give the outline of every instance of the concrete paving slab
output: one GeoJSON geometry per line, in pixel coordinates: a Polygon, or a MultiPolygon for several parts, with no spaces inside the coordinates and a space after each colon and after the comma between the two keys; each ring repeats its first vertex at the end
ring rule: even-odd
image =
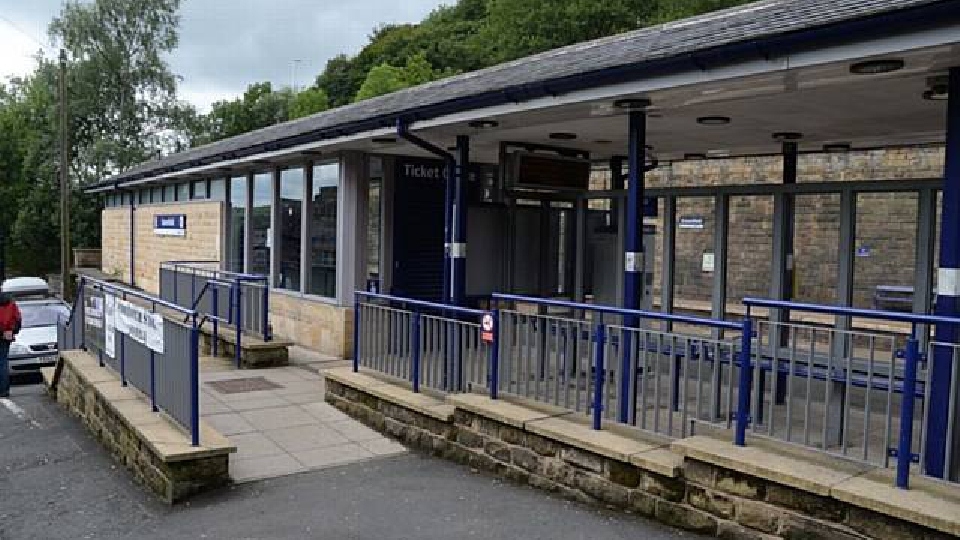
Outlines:
{"type": "Polygon", "coordinates": [[[204,416],[204,420],[210,424],[215,429],[225,436],[235,435],[255,431],[256,428],[252,425],[238,413],[234,412],[229,412],[224,414],[219,414],[204,416]]]}
{"type": "Polygon", "coordinates": [[[267,397],[248,400],[243,400],[232,402],[226,405],[233,411],[240,412],[259,410],[290,406],[289,402],[278,396],[267,397]]]}
{"type": "Polygon", "coordinates": [[[346,420],[346,421],[327,423],[328,426],[348,439],[353,442],[368,441],[373,440],[382,439],[383,435],[376,431],[368,427],[353,420],[346,420]]]}
{"type": "Polygon", "coordinates": [[[401,454],[407,452],[407,448],[401,444],[392,440],[380,438],[381,439],[362,441],[358,441],[357,444],[369,452],[377,456],[388,456],[401,454]]]}
{"type": "Polygon", "coordinates": [[[296,426],[274,430],[264,431],[263,434],[279,445],[284,450],[289,453],[301,452],[313,449],[346,444],[351,442],[347,437],[323,423],[318,425],[308,425],[296,426]]]}
{"type": "Polygon", "coordinates": [[[306,404],[323,402],[323,395],[316,392],[307,392],[309,393],[289,394],[283,395],[283,399],[292,404],[301,405],[306,404]]]}
{"type": "Polygon", "coordinates": [[[237,451],[236,455],[237,459],[246,459],[284,454],[287,454],[281,447],[262,433],[254,431],[254,432],[243,433],[229,436],[230,441],[237,446],[237,451]]]}
{"type": "Polygon", "coordinates": [[[307,372],[301,369],[293,367],[286,367],[282,368],[270,369],[262,370],[258,370],[258,373],[268,380],[275,382],[279,384],[284,384],[290,382],[302,382],[308,380],[303,376],[307,374],[307,372]]]}
{"type": "Polygon", "coordinates": [[[309,414],[320,421],[333,422],[348,420],[352,420],[352,418],[333,406],[325,402],[312,403],[302,404],[299,406],[309,414]]]}
{"type": "Polygon", "coordinates": [[[231,408],[222,402],[214,398],[202,395],[201,396],[201,403],[200,412],[201,416],[206,416],[219,414],[233,412],[231,408]]]}
{"type": "Polygon", "coordinates": [[[368,451],[359,445],[354,443],[347,444],[293,453],[293,457],[307,468],[316,469],[358,461],[374,457],[374,454],[368,451]]]}
{"type": "Polygon", "coordinates": [[[231,459],[230,466],[230,473],[235,482],[244,482],[288,475],[298,473],[307,470],[305,466],[287,453],[248,459],[231,459]]]}
{"type": "Polygon", "coordinates": [[[275,390],[275,394],[282,396],[292,394],[299,394],[312,392],[317,394],[318,398],[322,400],[323,395],[321,386],[314,380],[302,380],[298,381],[292,381],[280,383],[283,387],[275,390]]]}
{"type": "Polygon", "coordinates": [[[241,415],[256,428],[263,431],[301,425],[306,425],[315,423],[316,419],[311,416],[298,406],[290,405],[274,408],[250,410],[242,412],[241,415]]]}

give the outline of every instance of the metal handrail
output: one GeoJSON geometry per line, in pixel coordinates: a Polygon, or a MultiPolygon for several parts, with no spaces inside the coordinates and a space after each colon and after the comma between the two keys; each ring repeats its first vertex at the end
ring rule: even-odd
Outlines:
{"type": "Polygon", "coordinates": [[[189,317],[197,315],[197,310],[186,308],[147,293],[124,286],[119,285],[94,278],[85,277],[84,280],[105,291],[112,291],[132,296],[151,303],[155,305],[159,305],[176,311],[189,317]]]}
{"type": "Polygon", "coordinates": [[[699,325],[715,328],[734,330],[742,330],[742,325],[738,323],[698,317],[632,309],[619,308],[615,307],[525,296],[509,294],[494,293],[491,297],[495,300],[502,300],[524,302],[557,307],[563,307],[603,313],[638,317],[642,318],[699,325]]]}
{"type": "Polygon", "coordinates": [[[898,312],[830,305],[813,304],[751,297],[743,298],[743,304],[748,307],[759,307],[776,308],[853,317],[867,318],[915,324],[932,325],[941,324],[960,325],[960,318],[922,314],[898,312]]]}
{"type": "Polygon", "coordinates": [[[197,268],[191,265],[208,264],[219,264],[221,261],[209,260],[195,260],[193,261],[185,260],[183,261],[165,261],[161,263],[161,268],[166,267],[176,270],[181,268],[193,271],[202,271],[214,273],[219,277],[225,277],[252,282],[269,282],[268,276],[258,274],[254,274],[211,268],[197,268]]]}
{"type": "Polygon", "coordinates": [[[355,295],[359,297],[370,298],[401,303],[409,305],[428,308],[443,311],[467,314],[481,316],[489,312],[482,310],[442,304],[420,300],[406,298],[382,294],[363,291],[355,291],[355,295]]]}

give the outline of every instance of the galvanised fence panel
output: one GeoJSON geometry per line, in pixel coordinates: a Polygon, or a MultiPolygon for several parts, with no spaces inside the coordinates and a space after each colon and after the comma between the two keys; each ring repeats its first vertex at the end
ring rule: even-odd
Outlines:
{"type": "Polygon", "coordinates": [[[198,261],[194,262],[165,262],[160,265],[160,297],[187,309],[196,309],[204,320],[220,319],[235,330],[269,341],[272,337],[269,319],[269,289],[267,276],[224,271],[219,269],[219,263],[214,261],[198,261]]]}
{"type": "Polygon", "coordinates": [[[154,410],[164,412],[189,432],[194,445],[199,445],[199,334],[197,313],[141,292],[90,278],[83,278],[78,289],[78,296],[69,318],[58,323],[58,345],[64,350],[82,347],[98,358],[100,364],[117,372],[123,385],[130,385],[142,392],[151,403],[154,410]],[[188,322],[163,318],[162,352],[157,352],[129,335],[113,328],[114,345],[112,355],[107,344],[108,311],[106,307],[107,298],[126,300],[155,316],[159,308],[173,311],[188,322]]]}

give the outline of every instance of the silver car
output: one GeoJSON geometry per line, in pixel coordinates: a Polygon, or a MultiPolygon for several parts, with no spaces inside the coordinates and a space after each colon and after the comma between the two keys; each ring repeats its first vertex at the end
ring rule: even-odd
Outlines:
{"type": "Polygon", "coordinates": [[[46,282],[39,278],[13,278],[5,281],[0,286],[0,291],[11,293],[22,314],[22,328],[11,346],[9,356],[9,372],[14,373],[37,372],[41,367],[55,365],[57,351],[57,320],[69,318],[70,306],[52,295],[46,282]]]}

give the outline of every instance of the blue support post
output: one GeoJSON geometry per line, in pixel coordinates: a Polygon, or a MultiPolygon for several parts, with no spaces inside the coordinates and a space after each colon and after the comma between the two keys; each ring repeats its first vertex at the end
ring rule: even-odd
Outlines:
{"type": "Polygon", "coordinates": [[[191,406],[191,446],[199,446],[200,416],[199,411],[200,407],[199,398],[199,332],[196,313],[192,318],[192,325],[190,337],[190,384],[191,406]]]}
{"type": "Polygon", "coordinates": [[[359,339],[361,322],[360,309],[360,296],[355,294],[354,301],[354,317],[353,340],[353,372],[359,372],[360,354],[360,343],[359,339]]]}
{"type": "MultiPolygon", "coordinates": [[[[939,263],[935,309],[937,315],[956,317],[960,315],[960,67],[952,67],[949,72],[949,88],[950,94],[947,110],[944,181],[942,195],[941,224],[939,263]]],[[[929,414],[927,418],[924,463],[927,474],[956,481],[958,476],[957,466],[947,472],[946,451],[949,444],[954,451],[951,455],[957,455],[960,430],[953,429],[953,440],[947,440],[950,399],[951,392],[960,391],[952,385],[952,352],[949,347],[936,347],[929,377],[930,391],[929,414]]],[[[959,343],[958,329],[953,325],[938,324],[935,328],[935,341],[942,343],[959,343]]]]}
{"type": "Polygon", "coordinates": [[[453,214],[453,228],[450,248],[452,269],[451,301],[455,306],[464,306],[466,294],[466,259],[468,202],[467,198],[469,174],[469,136],[459,135],[456,138],[456,148],[454,174],[455,187],[452,210],[453,214]]]}
{"type": "Polygon", "coordinates": [[[453,178],[455,166],[455,162],[452,158],[445,161],[445,191],[444,214],[444,253],[442,299],[441,303],[452,303],[452,291],[451,287],[452,271],[451,247],[453,223],[453,208],[455,187],[453,178]]]}
{"type": "Polygon", "coordinates": [[[741,351],[740,368],[738,382],[738,397],[735,427],[735,445],[744,447],[746,430],[750,420],[750,400],[752,376],[751,360],[752,356],[752,340],[753,324],[748,311],[747,317],[743,321],[741,343],[741,351]]]}
{"type": "Polygon", "coordinates": [[[605,366],[605,358],[606,328],[601,318],[596,325],[595,330],[595,342],[596,340],[594,375],[594,391],[592,409],[592,426],[594,430],[601,430],[603,405],[603,395],[606,371],[605,366]]]}
{"type": "Polygon", "coordinates": [[[219,285],[214,285],[211,287],[212,301],[212,306],[213,316],[212,320],[213,332],[213,336],[211,348],[212,348],[212,356],[218,356],[218,347],[219,307],[219,285]]]}
{"type": "Polygon", "coordinates": [[[150,350],[149,362],[150,374],[150,386],[151,408],[153,412],[158,412],[159,410],[157,403],[156,395],[155,374],[155,351],[150,350]]]}
{"type": "Polygon", "coordinates": [[[912,458],[912,448],[914,413],[917,376],[917,366],[919,359],[919,346],[916,334],[916,325],[915,325],[906,344],[906,354],[903,385],[899,437],[897,449],[896,486],[901,489],[907,489],[909,484],[909,475],[912,458]]]}
{"type": "Polygon", "coordinates": [[[491,399],[498,399],[499,385],[499,365],[500,335],[500,317],[499,310],[496,309],[491,312],[493,319],[493,340],[491,346],[489,376],[489,381],[490,395],[491,399]]]}
{"type": "Polygon", "coordinates": [[[420,389],[420,312],[413,312],[411,318],[411,379],[413,392],[419,393],[420,389]]]}
{"type": "Polygon", "coordinates": [[[237,281],[234,284],[236,304],[235,309],[236,318],[235,323],[235,364],[237,369],[241,369],[241,348],[242,322],[242,290],[237,281]]]}
{"type": "Polygon", "coordinates": [[[268,282],[264,282],[262,305],[262,324],[264,340],[266,342],[271,340],[272,338],[269,325],[269,292],[270,290],[268,282]]]}
{"type": "MultiPolygon", "coordinates": [[[[646,138],[646,113],[642,111],[630,111],[629,116],[628,139],[628,188],[626,214],[626,228],[624,252],[624,294],[622,307],[626,309],[639,309],[643,283],[643,222],[644,177],[646,138]]],[[[629,399],[627,399],[631,387],[630,380],[626,375],[630,370],[630,355],[628,347],[623,347],[621,353],[621,384],[619,390],[618,422],[627,423],[629,416],[629,399]]],[[[633,315],[624,317],[624,326],[632,328],[639,326],[639,318],[633,315]]]]}
{"type": "Polygon", "coordinates": [[[119,362],[121,385],[125,388],[128,384],[126,379],[125,360],[125,341],[123,338],[123,334],[121,333],[119,341],[119,362]]]}

